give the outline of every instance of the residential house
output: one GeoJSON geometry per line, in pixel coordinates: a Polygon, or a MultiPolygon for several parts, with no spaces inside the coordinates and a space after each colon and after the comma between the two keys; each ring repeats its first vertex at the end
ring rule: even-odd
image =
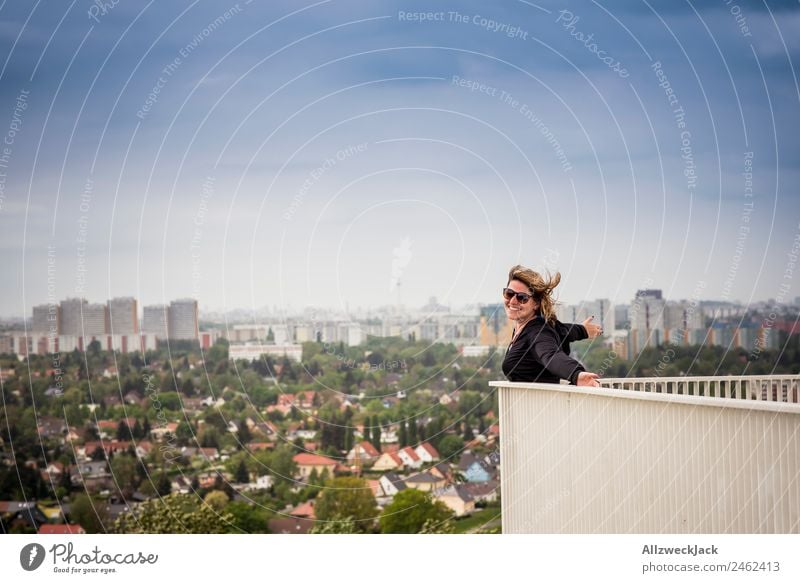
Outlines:
{"type": "Polygon", "coordinates": [[[299,477],[302,480],[307,480],[314,469],[316,469],[318,475],[321,475],[323,471],[327,469],[329,474],[333,475],[335,469],[338,464],[337,461],[327,457],[309,453],[299,453],[294,456],[293,460],[296,464],[299,477]]]}
{"type": "Polygon", "coordinates": [[[131,405],[142,405],[144,399],[135,391],[131,390],[126,393],[123,397],[124,403],[131,405]]]}
{"type": "Polygon", "coordinates": [[[186,477],[182,475],[178,475],[172,480],[171,485],[171,492],[175,493],[184,494],[189,494],[191,491],[191,481],[186,477]]]}
{"type": "Polygon", "coordinates": [[[403,462],[405,466],[409,467],[413,469],[417,469],[422,466],[422,461],[413,448],[408,446],[398,450],[397,454],[403,462]]]}
{"type": "Polygon", "coordinates": [[[354,446],[347,454],[346,458],[348,462],[353,463],[358,459],[361,464],[369,464],[377,460],[381,455],[371,443],[367,441],[362,441],[354,446]]]}
{"type": "Polygon", "coordinates": [[[452,482],[454,478],[453,473],[449,464],[441,462],[431,467],[428,471],[431,472],[430,473],[443,479],[448,483],[452,482]]]}
{"type": "Polygon", "coordinates": [[[385,471],[402,470],[404,464],[401,458],[395,453],[382,453],[372,466],[372,471],[385,471]]]}
{"type": "Polygon", "coordinates": [[[490,480],[485,482],[472,482],[463,484],[463,488],[472,496],[476,503],[481,502],[487,503],[496,501],[498,497],[500,489],[500,483],[496,480],[490,480]]]}
{"type": "Polygon", "coordinates": [[[417,455],[423,463],[431,463],[436,462],[440,460],[440,456],[437,450],[430,444],[425,441],[417,446],[414,450],[417,455]]]}
{"type": "Polygon", "coordinates": [[[381,443],[392,444],[398,443],[399,439],[398,435],[396,430],[388,428],[384,428],[381,432],[381,443]]]}
{"type": "Polygon", "coordinates": [[[500,454],[499,450],[494,450],[489,453],[483,460],[491,467],[499,471],[500,465],[500,454]]]}
{"type": "Polygon", "coordinates": [[[273,477],[269,475],[263,475],[261,476],[257,476],[256,481],[253,483],[248,484],[248,490],[266,490],[272,487],[274,483],[273,477]]]}
{"type": "Polygon", "coordinates": [[[273,442],[249,442],[246,446],[249,451],[254,452],[265,450],[269,450],[274,449],[275,445],[273,442]]]}
{"type": "Polygon", "coordinates": [[[301,391],[295,394],[291,394],[285,393],[278,396],[277,404],[267,407],[266,412],[278,411],[285,416],[290,414],[292,408],[296,408],[302,411],[311,412],[315,407],[314,403],[316,397],[318,403],[318,397],[316,391],[301,391]]]}
{"type": "Polygon", "coordinates": [[[161,440],[165,437],[167,433],[174,435],[176,431],[178,426],[178,422],[169,422],[164,424],[161,424],[151,429],[150,433],[152,438],[157,440],[161,440]]]}
{"type": "Polygon", "coordinates": [[[464,516],[472,513],[475,509],[475,500],[462,484],[446,486],[448,487],[434,491],[434,499],[442,502],[452,510],[457,517],[464,516]]]}
{"type": "Polygon", "coordinates": [[[384,496],[383,490],[379,480],[375,480],[369,479],[367,482],[372,491],[373,495],[376,499],[384,496]]]}
{"type": "Polygon", "coordinates": [[[68,429],[63,420],[56,417],[47,417],[43,416],[38,419],[37,428],[38,433],[41,438],[63,438],[68,429]]]}
{"type": "Polygon", "coordinates": [[[91,461],[81,462],[74,466],[70,466],[70,478],[73,486],[82,486],[89,490],[97,490],[108,487],[112,482],[110,473],[107,462],[104,459],[99,461],[91,461]]]}
{"type": "Polygon", "coordinates": [[[409,487],[423,491],[430,492],[446,486],[446,481],[442,478],[434,475],[429,472],[422,472],[408,477],[405,480],[405,484],[409,487]]]}
{"type": "Polygon", "coordinates": [[[482,459],[480,459],[470,452],[465,452],[459,461],[458,468],[460,472],[468,482],[486,482],[496,477],[496,472],[482,459]]]}
{"type": "Polygon", "coordinates": [[[152,450],[153,444],[148,440],[142,440],[137,443],[135,448],[137,457],[142,458],[148,456],[152,450]]]}
{"type": "Polygon", "coordinates": [[[201,405],[205,407],[209,407],[218,408],[222,407],[226,402],[224,398],[220,396],[220,397],[216,398],[212,396],[209,396],[202,400],[201,401],[201,405]]]}
{"type": "Polygon", "coordinates": [[[55,461],[47,465],[43,472],[48,478],[55,480],[61,477],[61,476],[65,470],[65,466],[61,462],[55,461]]]}
{"type": "Polygon", "coordinates": [[[16,525],[23,525],[30,529],[37,530],[41,524],[47,523],[47,518],[35,502],[5,501],[0,501],[0,525],[5,533],[11,528],[16,525]]]}
{"type": "Polygon", "coordinates": [[[382,476],[379,480],[380,485],[385,495],[392,497],[400,491],[404,490],[408,487],[400,476],[393,472],[389,472],[382,476]]]}
{"type": "Polygon", "coordinates": [[[316,500],[312,499],[300,504],[288,514],[292,515],[291,516],[299,518],[304,518],[312,520],[316,519],[314,508],[315,501],[316,500]]]}
{"type": "MultiPolygon", "coordinates": [[[[252,428],[248,422],[248,427],[254,436],[258,436],[259,435],[272,441],[276,440],[278,435],[278,430],[273,423],[266,421],[253,423],[252,428]]],[[[248,421],[253,422],[249,418],[248,421]]]]}
{"type": "Polygon", "coordinates": [[[128,441],[122,441],[113,440],[109,441],[89,441],[82,445],[77,447],[77,454],[88,460],[92,458],[92,457],[97,450],[102,450],[107,458],[110,454],[124,453],[132,446],[132,442],[128,441]]]}

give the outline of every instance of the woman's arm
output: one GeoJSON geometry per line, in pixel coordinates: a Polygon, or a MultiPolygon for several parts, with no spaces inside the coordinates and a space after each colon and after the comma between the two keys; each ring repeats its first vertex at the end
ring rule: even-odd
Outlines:
{"type": "Polygon", "coordinates": [[[557,331],[562,340],[562,345],[567,345],[572,342],[580,341],[590,337],[588,329],[585,324],[567,323],[563,323],[557,320],[556,325],[557,331]]]}
{"type": "Polygon", "coordinates": [[[539,360],[546,369],[553,374],[572,383],[577,385],[579,373],[586,371],[581,364],[564,353],[561,349],[561,339],[558,333],[550,326],[543,323],[533,333],[533,350],[539,360]]]}

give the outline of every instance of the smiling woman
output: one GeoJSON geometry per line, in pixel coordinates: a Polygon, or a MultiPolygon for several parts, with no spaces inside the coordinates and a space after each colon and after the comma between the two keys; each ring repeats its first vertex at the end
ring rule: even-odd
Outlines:
{"type": "Polygon", "coordinates": [[[569,342],[593,338],[602,334],[602,327],[592,323],[592,316],[581,324],[563,324],[555,318],[555,303],[552,297],[552,291],[560,282],[560,273],[547,280],[533,270],[517,265],[509,271],[507,287],[503,289],[504,304],[508,318],[515,322],[512,338],[502,365],[503,371],[508,379],[515,382],[542,382],[557,383],[564,378],[572,384],[584,386],[598,386],[597,374],[586,372],[583,366],[569,356],[569,342]]]}

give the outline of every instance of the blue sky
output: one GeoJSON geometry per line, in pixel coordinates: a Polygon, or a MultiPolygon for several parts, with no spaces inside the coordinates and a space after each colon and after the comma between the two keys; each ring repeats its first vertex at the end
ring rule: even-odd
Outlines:
{"type": "Polygon", "coordinates": [[[4,276],[0,282],[0,316],[17,316],[48,300],[48,244],[55,264],[54,298],[82,295],[93,301],[133,294],[145,305],[195,295],[206,308],[421,305],[431,296],[451,305],[496,302],[509,267],[516,263],[561,270],[560,300],[571,303],[602,297],[627,303],[639,287],[660,287],[670,299],[793,300],[800,292],[789,254],[800,231],[798,122],[800,106],[796,64],[800,47],[800,12],[796,3],[542,2],[244,2],[94,3],[4,2],[0,3],[0,130],[11,141],[0,179],[0,227],[4,276]]]}

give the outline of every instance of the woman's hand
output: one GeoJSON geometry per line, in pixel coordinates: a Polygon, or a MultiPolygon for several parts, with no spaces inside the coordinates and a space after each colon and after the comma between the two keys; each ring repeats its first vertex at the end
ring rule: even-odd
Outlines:
{"type": "Polygon", "coordinates": [[[588,335],[588,338],[591,339],[597,338],[603,334],[602,326],[593,322],[595,316],[591,316],[583,321],[582,324],[586,330],[588,335]]]}
{"type": "Polygon", "coordinates": [[[580,372],[577,378],[577,386],[584,386],[599,387],[601,386],[597,379],[599,378],[599,374],[588,372],[580,372]]]}

